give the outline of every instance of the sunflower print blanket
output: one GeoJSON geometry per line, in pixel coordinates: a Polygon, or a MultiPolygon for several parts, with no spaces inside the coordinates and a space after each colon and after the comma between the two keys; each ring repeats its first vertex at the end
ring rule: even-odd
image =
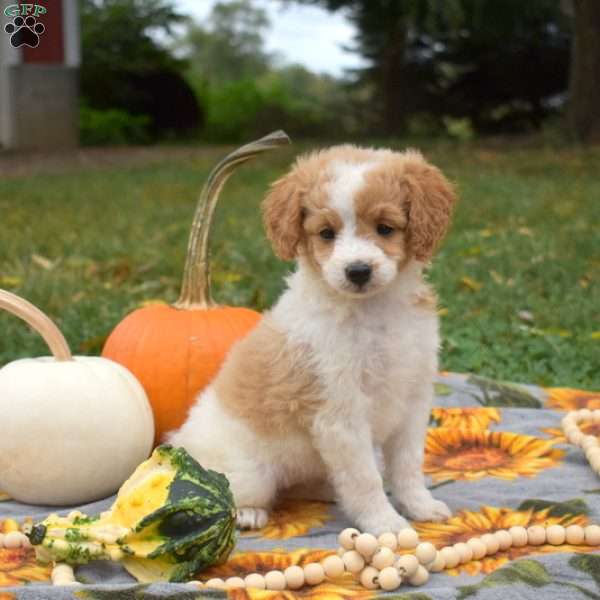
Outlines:
{"type": "MultiPolygon", "coordinates": [[[[590,468],[580,450],[566,443],[559,424],[565,411],[586,407],[600,409],[600,394],[565,388],[544,389],[536,386],[504,383],[475,376],[441,373],[436,382],[436,400],[427,437],[424,467],[430,489],[450,506],[454,515],[443,523],[413,522],[422,539],[441,547],[493,530],[515,525],[600,523],[600,479],[590,468]]],[[[395,600],[502,600],[513,598],[555,600],[600,599],[600,553],[583,546],[543,546],[515,548],[432,575],[427,584],[420,588],[403,587],[390,594],[363,589],[350,574],[293,592],[241,590],[223,591],[196,590],[184,584],[139,585],[116,563],[98,562],[79,567],[75,573],[81,584],[67,589],[50,586],[50,568],[36,563],[32,549],[0,550],[0,600],[105,599],[140,600],[155,598],[186,600],[229,597],[241,600],[292,600],[303,598],[334,600],[364,600],[384,595],[395,600]]],[[[241,576],[253,571],[262,572],[320,560],[337,549],[337,533],[349,524],[335,504],[303,500],[288,500],[277,506],[264,530],[240,535],[236,549],[226,564],[202,573],[199,578],[241,576]]],[[[56,508],[21,505],[0,494],[0,532],[15,530],[31,519],[41,519],[56,508]]],[[[78,508],[91,515],[106,509],[114,500],[110,498],[78,508]]],[[[592,423],[582,426],[587,434],[600,435],[600,424],[592,423]]]]}

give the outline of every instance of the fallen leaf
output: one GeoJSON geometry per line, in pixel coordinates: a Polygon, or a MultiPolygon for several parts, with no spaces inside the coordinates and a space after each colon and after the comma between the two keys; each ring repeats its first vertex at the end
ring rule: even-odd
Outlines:
{"type": "Polygon", "coordinates": [[[470,277],[466,276],[463,276],[460,281],[464,286],[472,291],[477,291],[481,289],[483,285],[483,284],[470,277]]]}
{"type": "Polygon", "coordinates": [[[534,318],[533,314],[530,311],[526,310],[522,310],[517,313],[519,318],[524,321],[529,322],[533,322],[534,318]]]}
{"type": "Polygon", "coordinates": [[[490,275],[494,281],[496,283],[500,285],[504,284],[504,277],[494,270],[490,270],[490,275]]]}
{"type": "Polygon", "coordinates": [[[448,315],[449,311],[448,308],[444,307],[445,308],[440,308],[437,312],[438,316],[444,316],[448,315]]]}
{"type": "Polygon", "coordinates": [[[56,263],[50,259],[41,255],[35,253],[31,255],[32,262],[46,270],[52,270],[55,266],[56,263]]]}
{"type": "Polygon", "coordinates": [[[0,286],[7,288],[14,288],[19,287],[22,283],[22,278],[15,276],[0,276],[0,286]]]}
{"type": "Polygon", "coordinates": [[[526,227],[519,227],[517,231],[522,235],[524,235],[532,237],[534,234],[532,230],[530,228],[526,227]]]}
{"type": "Polygon", "coordinates": [[[141,302],[137,305],[140,308],[142,308],[155,305],[167,305],[168,303],[161,299],[148,299],[141,302]]]}

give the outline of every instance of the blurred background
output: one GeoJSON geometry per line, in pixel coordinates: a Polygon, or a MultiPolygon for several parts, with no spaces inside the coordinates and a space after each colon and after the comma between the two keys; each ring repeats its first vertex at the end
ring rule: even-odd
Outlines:
{"type": "MultiPolygon", "coordinates": [[[[600,199],[600,3],[596,0],[129,0],[39,0],[22,5],[12,0],[0,0],[3,21],[0,41],[0,285],[36,301],[60,323],[75,350],[98,353],[107,334],[123,315],[143,302],[175,300],[195,197],[210,167],[234,145],[282,128],[295,140],[295,146],[249,166],[228,184],[213,235],[213,267],[216,292],[221,301],[267,309],[282,289],[282,277],[290,267],[275,260],[262,232],[258,205],[270,181],[283,173],[296,153],[341,141],[395,147],[418,146],[458,184],[461,200],[453,228],[429,276],[441,294],[443,368],[548,385],[600,387],[600,296],[598,292],[600,199]],[[32,14],[45,27],[37,46],[21,45],[8,30],[32,14]]],[[[1,315],[0,363],[44,348],[22,326],[1,315]]]]}
{"type": "MultiPolygon", "coordinates": [[[[46,11],[37,18],[47,26],[37,49],[23,46],[22,57],[5,57],[3,62],[22,66],[45,63],[48,71],[79,67],[78,120],[81,144],[147,143],[182,138],[215,141],[237,141],[261,134],[275,122],[296,137],[447,136],[464,140],[488,135],[563,134],[574,140],[591,141],[600,137],[600,79],[598,71],[600,7],[596,0],[266,0],[38,0],[46,11]]],[[[20,82],[4,81],[25,98],[10,109],[13,114],[32,97],[21,87],[27,78],[22,72],[20,82]]],[[[13,140],[4,132],[4,145],[43,147],[45,139],[13,140]]],[[[64,133],[63,145],[73,144],[77,136],[64,133]]],[[[68,101],[68,93],[57,84],[54,91],[68,101]]],[[[16,4],[4,0],[5,18],[16,4]]]]}

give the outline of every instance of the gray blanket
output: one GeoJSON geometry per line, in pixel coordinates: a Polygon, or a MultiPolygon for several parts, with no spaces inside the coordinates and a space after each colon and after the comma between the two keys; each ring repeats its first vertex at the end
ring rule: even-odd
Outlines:
{"type": "MultiPolygon", "coordinates": [[[[422,538],[440,547],[512,525],[600,523],[600,479],[590,468],[581,450],[566,444],[558,423],[566,410],[583,407],[600,408],[600,394],[562,388],[545,390],[534,386],[504,384],[472,376],[441,374],[436,385],[436,402],[428,435],[424,468],[434,493],[452,508],[454,516],[445,523],[414,523],[422,538]]],[[[514,548],[433,576],[421,589],[403,585],[393,597],[419,600],[529,598],[552,600],[600,598],[600,552],[587,546],[547,546],[514,548]]],[[[336,533],[349,524],[334,504],[290,499],[279,505],[262,532],[240,535],[235,551],[226,564],[199,575],[203,581],[213,576],[227,577],[257,571],[262,572],[321,559],[337,548],[336,533]]],[[[36,564],[31,551],[0,551],[0,599],[109,598],[128,599],[226,597],[226,592],[200,589],[184,584],[139,585],[116,563],[98,562],[76,568],[80,585],[68,588],[53,587],[48,583],[49,569],[36,564]]],[[[347,575],[314,588],[305,588],[297,592],[231,591],[230,596],[238,598],[253,597],[262,599],[306,597],[334,599],[371,598],[382,593],[364,590],[351,576],[347,575]]],[[[29,516],[39,521],[56,508],[23,505],[6,499],[0,506],[0,532],[29,516]]],[[[90,515],[110,507],[113,497],[77,508],[90,515]]],[[[600,434],[600,423],[581,426],[590,434],[600,434]]]]}

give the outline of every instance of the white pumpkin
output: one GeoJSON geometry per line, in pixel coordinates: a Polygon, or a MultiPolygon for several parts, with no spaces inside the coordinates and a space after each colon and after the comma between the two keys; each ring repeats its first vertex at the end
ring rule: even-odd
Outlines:
{"type": "Polygon", "coordinates": [[[154,436],[154,424],[151,408],[142,386],[126,368],[110,360],[98,357],[72,357],[65,339],[50,319],[29,303],[11,293],[0,290],[0,306],[24,319],[45,338],[54,356],[16,360],[0,369],[0,488],[16,500],[33,504],[60,505],[79,504],[102,498],[115,492],[134,470],[151,452],[154,436]]]}

